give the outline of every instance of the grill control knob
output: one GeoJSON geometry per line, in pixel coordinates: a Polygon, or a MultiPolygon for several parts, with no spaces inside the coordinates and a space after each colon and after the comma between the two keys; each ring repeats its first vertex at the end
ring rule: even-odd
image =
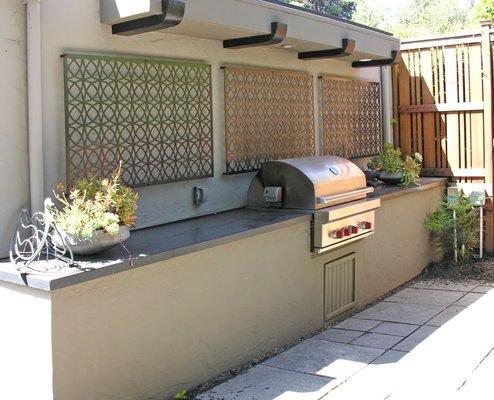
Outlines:
{"type": "Polygon", "coordinates": [[[337,230],[339,231],[334,231],[330,233],[330,236],[334,239],[341,239],[343,236],[343,231],[341,230],[337,230]]]}
{"type": "Polygon", "coordinates": [[[368,230],[372,229],[372,223],[370,222],[362,222],[360,225],[361,229],[365,229],[368,230]]]}
{"type": "Polygon", "coordinates": [[[358,234],[359,230],[360,229],[356,226],[352,226],[351,229],[351,233],[354,234],[358,234]]]}
{"type": "Polygon", "coordinates": [[[344,230],[344,234],[345,238],[346,236],[350,236],[351,234],[351,229],[349,228],[345,228],[344,230]]]}

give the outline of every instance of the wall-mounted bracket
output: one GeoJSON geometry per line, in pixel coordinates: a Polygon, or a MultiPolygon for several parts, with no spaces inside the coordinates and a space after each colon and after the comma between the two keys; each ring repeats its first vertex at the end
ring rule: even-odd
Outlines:
{"type": "Polygon", "coordinates": [[[271,32],[270,34],[255,36],[225,40],[223,42],[223,47],[228,49],[249,47],[262,46],[267,46],[277,44],[282,42],[285,38],[287,34],[288,29],[287,24],[279,22],[272,22],[271,25],[271,32]]]}
{"type": "Polygon", "coordinates": [[[162,0],[162,8],[163,12],[160,14],[119,23],[112,26],[112,34],[129,36],[172,27],[176,26],[182,21],[185,11],[185,0],[162,0]]]}
{"type": "Polygon", "coordinates": [[[314,51],[302,52],[298,53],[298,57],[300,60],[323,59],[328,58],[345,57],[351,55],[355,49],[355,40],[349,39],[342,39],[342,47],[334,49],[326,50],[318,50],[314,51]]]}
{"type": "Polygon", "coordinates": [[[378,67],[387,66],[392,65],[396,63],[399,55],[401,53],[398,51],[395,50],[391,51],[391,57],[387,59],[365,60],[361,60],[352,62],[352,67],[355,68],[378,67]]]}

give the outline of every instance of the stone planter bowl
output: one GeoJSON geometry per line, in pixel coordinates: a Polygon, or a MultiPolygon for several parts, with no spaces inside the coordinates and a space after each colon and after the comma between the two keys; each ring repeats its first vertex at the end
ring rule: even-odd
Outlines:
{"type": "Polygon", "coordinates": [[[90,238],[80,238],[79,236],[73,235],[60,231],[61,238],[57,234],[55,237],[55,241],[60,245],[63,243],[62,238],[75,255],[92,255],[100,253],[109,249],[121,243],[130,237],[130,229],[126,226],[120,226],[118,234],[112,235],[107,233],[102,230],[95,231],[90,238]]]}
{"type": "Polygon", "coordinates": [[[401,183],[403,178],[403,174],[402,172],[398,172],[392,173],[383,171],[379,173],[379,175],[378,179],[382,182],[388,185],[397,185],[401,183]]]}

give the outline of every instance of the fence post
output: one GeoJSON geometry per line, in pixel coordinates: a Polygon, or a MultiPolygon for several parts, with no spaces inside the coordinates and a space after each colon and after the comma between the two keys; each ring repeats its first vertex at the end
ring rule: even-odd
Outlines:
{"type": "MultiPolygon", "coordinates": [[[[483,68],[482,72],[484,113],[485,156],[485,167],[486,173],[485,182],[494,188],[493,173],[493,136],[492,105],[493,101],[492,94],[492,83],[493,79],[492,70],[492,57],[490,35],[492,20],[480,21],[481,27],[481,34],[482,62],[483,68]]],[[[484,247],[487,252],[492,253],[494,249],[494,225],[492,196],[487,203],[486,212],[485,239],[484,247]]]]}

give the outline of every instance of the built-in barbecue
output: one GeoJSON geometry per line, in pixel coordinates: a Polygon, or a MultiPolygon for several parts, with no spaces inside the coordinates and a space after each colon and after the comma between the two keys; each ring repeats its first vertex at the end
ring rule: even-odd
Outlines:
{"type": "Polygon", "coordinates": [[[380,199],[367,199],[367,195],[372,192],[373,188],[367,187],[365,175],[360,168],[350,161],[336,156],[319,156],[266,162],[261,164],[261,169],[252,181],[248,193],[248,203],[249,207],[278,208],[308,210],[313,211],[312,234],[311,247],[313,252],[318,253],[324,252],[371,235],[374,231],[375,225],[375,211],[380,205],[380,199]]]}

